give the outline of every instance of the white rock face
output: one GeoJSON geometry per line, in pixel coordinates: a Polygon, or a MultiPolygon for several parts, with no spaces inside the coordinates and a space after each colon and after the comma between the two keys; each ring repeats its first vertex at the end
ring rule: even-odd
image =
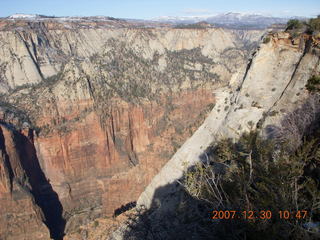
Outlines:
{"type": "MultiPolygon", "coordinates": [[[[167,66],[166,62],[166,51],[173,51],[188,50],[200,48],[203,55],[212,59],[217,63],[221,63],[222,68],[216,71],[224,81],[230,77],[230,72],[234,73],[238,67],[244,65],[242,53],[234,48],[244,44],[244,40],[255,41],[265,32],[261,31],[252,31],[245,40],[239,32],[217,28],[218,29],[172,29],[168,28],[158,29],[130,29],[126,28],[114,29],[78,29],[77,31],[65,29],[61,30],[49,30],[43,25],[36,31],[31,30],[27,31],[0,31],[0,92],[5,92],[9,89],[13,89],[19,86],[37,84],[45,79],[58,73],[61,69],[63,63],[69,64],[74,61],[78,62],[82,62],[82,67],[90,71],[94,72],[90,57],[96,54],[100,55],[103,54],[108,55],[108,52],[113,50],[113,46],[109,44],[109,40],[116,39],[120,42],[123,41],[138,55],[146,59],[151,60],[156,52],[160,55],[159,64],[159,70],[164,72],[167,66]],[[227,60],[234,50],[235,52],[232,61],[227,60]],[[37,31],[41,31],[40,35],[37,31]]],[[[192,66],[193,69],[200,69],[200,66],[192,66]]],[[[19,15],[12,17],[19,17],[19,15]]]]}
{"type": "MultiPolygon", "coordinates": [[[[262,126],[263,128],[269,125],[279,125],[281,119],[285,116],[285,112],[289,112],[299,107],[307,97],[305,86],[312,73],[320,71],[319,58],[319,53],[308,51],[299,50],[288,41],[283,41],[282,37],[275,36],[269,44],[262,44],[250,63],[247,72],[241,72],[231,80],[229,88],[219,89],[216,93],[217,101],[215,106],[210,114],[201,127],[183,145],[160,171],[141,195],[138,201],[138,206],[143,206],[150,208],[152,204],[160,200],[153,197],[158,188],[159,189],[174,183],[183,176],[184,170],[189,167],[200,161],[200,156],[211,143],[222,138],[230,138],[237,139],[242,132],[255,128],[256,124],[262,119],[262,126]]],[[[160,195],[162,201],[166,201],[169,207],[170,198],[169,195],[175,192],[176,188],[172,187],[160,195]]]]}

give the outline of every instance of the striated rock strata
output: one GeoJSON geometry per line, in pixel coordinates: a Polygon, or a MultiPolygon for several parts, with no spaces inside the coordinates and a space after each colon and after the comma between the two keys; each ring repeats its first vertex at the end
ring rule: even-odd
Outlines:
{"type": "MultiPolygon", "coordinates": [[[[0,239],[41,239],[48,237],[48,230],[43,227],[42,220],[49,229],[52,238],[59,239],[66,233],[75,232],[78,227],[100,216],[111,216],[122,206],[135,201],[147,185],[180,146],[200,125],[215,104],[216,98],[213,90],[230,85],[245,68],[251,52],[262,35],[261,31],[238,31],[215,28],[200,29],[148,28],[136,28],[121,24],[100,27],[96,24],[37,22],[30,23],[21,20],[8,23],[1,21],[0,42],[0,119],[4,123],[2,132],[8,131],[7,126],[24,140],[10,147],[13,152],[25,149],[26,154],[20,152],[19,158],[4,147],[2,153],[0,200],[2,216],[15,216],[11,220],[1,217],[0,239]],[[24,180],[27,190],[18,190],[20,178],[24,180]],[[21,226],[21,231],[10,230],[5,224],[21,226]],[[30,220],[24,223],[25,214],[30,220]],[[13,200],[18,195],[21,202],[13,200]],[[17,215],[18,208],[22,215],[17,215]],[[8,160],[12,167],[8,168],[8,160]]],[[[11,138],[0,139],[2,145],[9,143],[11,138]]],[[[226,113],[231,110],[221,107],[219,111],[226,113]]]]}

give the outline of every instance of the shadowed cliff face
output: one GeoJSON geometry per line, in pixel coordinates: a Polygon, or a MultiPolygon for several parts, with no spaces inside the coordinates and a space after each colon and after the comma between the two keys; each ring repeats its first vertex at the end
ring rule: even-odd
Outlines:
{"type": "Polygon", "coordinates": [[[16,148],[18,149],[21,161],[21,165],[25,173],[31,188],[31,194],[33,195],[35,202],[41,209],[43,213],[44,217],[44,222],[47,226],[50,232],[51,237],[56,240],[61,240],[64,234],[65,221],[62,217],[63,210],[59,198],[57,194],[53,189],[49,179],[47,179],[40,167],[35,148],[33,142],[33,130],[29,129],[27,132],[27,136],[18,133],[14,133],[14,139],[16,143],[16,148]]]}
{"type": "Polygon", "coordinates": [[[45,177],[40,167],[32,140],[33,140],[33,134],[31,130],[25,130],[26,136],[7,125],[0,124],[0,147],[1,151],[0,172],[1,177],[0,179],[1,189],[0,200],[2,205],[0,226],[1,226],[0,235],[1,239],[12,239],[28,237],[30,239],[49,239],[49,235],[41,220],[45,223],[49,230],[51,238],[58,240],[63,236],[65,222],[62,218],[62,208],[58,197],[45,177]]]}
{"type": "MultiPolygon", "coordinates": [[[[35,202],[42,210],[44,216],[43,220],[49,228],[53,237],[58,239],[62,234],[74,231],[82,224],[102,215],[112,216],[115,210],[131,202],[135,201],[153,177],[187,138],[197,129],[215,104],[216,99],[213,90],[227,85],[244,71],[248,57],[262,33],[257,31],[248,32],[217,29],[172,29],[168,28],[148,29],[123,28],[115,29],[105,29],[97,28],[68,30],[62,27],[57,29],[47,24],[23,25],[15,31],[0,31],[0,42],[4,46],[0,51],[0,108],[0,118],[18,129],[28,127],[36,130],[35,136],[29,136],[32,141],[20,143],[26,154],[30,155],[36,165],[21,163],[29,182],[35,202]]],[[[5,178],[7,182],[12,180],[10,168],[5,178]]],[[[9,204],[0,200],[4,205],[9,204]]]]}

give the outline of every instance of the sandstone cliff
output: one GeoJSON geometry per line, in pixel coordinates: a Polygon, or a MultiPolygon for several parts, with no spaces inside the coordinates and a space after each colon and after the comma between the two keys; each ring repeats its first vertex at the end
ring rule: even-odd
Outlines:
{"type": "Polygon", "coordinates": [[[45,186],[39,165],[37,165],[35,152],[32,143],[32,136],[23,134],[13,130],[8,126],[0,123],[0,197],[1,201],[0,218],[0,233],[1,239],[50,239],[50,235],[48,230],[43,223],[48,221],[41,210],[36,203],[39,199],[37,193],[40,189],[38,187],[41,183],[45,186]]]}
{"type": "MultiPolygon", "coordinates": [[[[117,26],[102,27],[95,24],[79,24],[46,22],[34,23],[19,21],[2,24],[0,35],[0,91],[1,121],[23,137],[23,128],[34,134],[28,144],[32,157],[28,161],[24,154],[18,159],[13,157],[24,173],[29,174],[25,181],[30,187],[30,196],[26,193],[20,194],[30,206],[26,212],[35,217],[32,226],[40,226],[42,220],[48,226],[52,238],[58,239],[65,233],[75,232],[80,224],[85,224],[99,216],[111,216],[123,205],[135,201],[147,185],[180,146],[199,126],[213,107],[217,99],[221,116],[231,110],[219,105],[226,98],[212,92],[217,89],[228,98],[233,88],[224,91],[230,84],[235,86],[245,69],[249,56],[263,33],[259,31],[237,31],[214,28],[203,29],[139,28],[117,22],[117,26]],[[28,170],[27,161],[34,167],[28,170]]],[[[19,174],[2,174],[3,187],[1,191],[10,195],[2,194],[0,200],[1,206],[10,206],[12,202],[8,196],[15,196],[8,189],[10,181],[21,178],[19,174]]],[[[13,239],[21,239],[38,231],[48,237],[48,229],[29,228],[25,235],[12,231],[13,239]]],[[[189,149],[190,153],[197,154],[199,144],[207,139],[203,139],[189,149]]],[[[28,226],[17,216],[11,221],[22,226],[28,226]]],[[[4,226],[1,237],[10,239],[4,226]]],[[[5,214],[13,214],[15,210],[5,207],[5,214]]],[[[8,220],[2,219],[0,224],[7,224],[8,220]]],[[[216,121],[213,127],[219,128],[216,121]]]]}
{"type": "Polygon", "coordinates": [[[228,87],[220,88],[216,91],[216,105],[204,122],[192,136],[182,146],[154,178],[139,198],[138,205],[149,208],[157,202],[166,204],[159,205],[158,211],[169,211],[175,206],[176,198],[174,197],[179,185],[176,181],[182,177],[185,169],[193,165],[197,162],[206,160],[204,151],[213,143],[223,138],[237,139],[243,132],[258,128],[262,130],[262,134],[266,137],[280,137],[290,141],[291,146],[298,146],[297,139],[301,139],[307,128],[316,118],[320,111],[318,98],[310,95],[305,87],[309,78],[314,75],[318,75],[320,71],[320,57],[319,40],[312,39],[312,37],[304,35],[294,41],[288,33],[269,34],[270,41],[262,44],[253,55],[245,71],[241,73],[229,83],[228,87]]]}

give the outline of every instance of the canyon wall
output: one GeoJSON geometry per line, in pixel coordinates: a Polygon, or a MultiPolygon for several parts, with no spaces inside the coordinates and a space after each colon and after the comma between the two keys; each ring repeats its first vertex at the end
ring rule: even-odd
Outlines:
{"type": "MultiPolygon", "coordinates": [[[[153,179],[146,189],[140,196],[137,203],[139,207],[143,206],[147,208],[156,207],[155,211],[157,214],[169,211],[173,212],[177,205],[180,187],[176,180],[181,179],[188,168],[201,161],[205,162],[209,159],[206,153],[206,149],[219,140],[229,138],[236,140],[245,132],[258,129],[264,138],[276,138],[289,142],[291,146],[298,147],[308,128],[317,120],[320,113],[319,98],[309,93],[306,88],[307,81],[313,76],[320,75],[320,41],[309,35],[302,35],[295,39],[291,37],[289,33],[275,33],[268,36],[270,41],[266,41],[259,46],[249,62],[246,71],[244,71],[231,81],[227,87],[217,89],[215,93],[216,104],[204,122],[192,136],[182,146],[169,161],[153,179]]],[[[121,239],[121,230],[114,235],[121,239]]]]}
{"type": "MultiPolygon", "coordinates": [[[[3,136],[0,140],[2,150],[0,187],[0,202],[4,216],[13,216],[9,220],[4,217],[0,219],[0,239],[44,239],[48,238],[61,239],[65,233],[74,232],[80,226],[100,216],[113,216],[116,210],[129,203],[136,201],[147,185],[185,141],[197,129],[220,98],[213,91],[227,88],[227,94],[234,89],[229,87],[244,73],[250,55],[264,32],[258,31],[225,30],[220,28],[190,29],[129,27],[124,24],[116,27],[83,26],[66,23],[22,22],[0,23],[0,117],[3,136]],[[10,229],[7,224],[20,226],[20,230],[10,229]],[[12,140],[12,135],[18,136],[12,140]]],[[[219,112],[225,114],[231,110],[219,105],[219,112]]]]}
{"type": "Polygon", "coordinates": [[[36,163],[36,156],[32,141],[29,135],[25,136],[11,129],[5,125],[0,124],[0,197],[1,201],[0,216],[0,233],[1,239],[49,239],[49,232],[44,223],[46,220],[43,212],[36,203],[36,197],[32,195],[40,189],[35,189],[34,183],[44,181],[43,176],[39,167],[36,163]]]}

